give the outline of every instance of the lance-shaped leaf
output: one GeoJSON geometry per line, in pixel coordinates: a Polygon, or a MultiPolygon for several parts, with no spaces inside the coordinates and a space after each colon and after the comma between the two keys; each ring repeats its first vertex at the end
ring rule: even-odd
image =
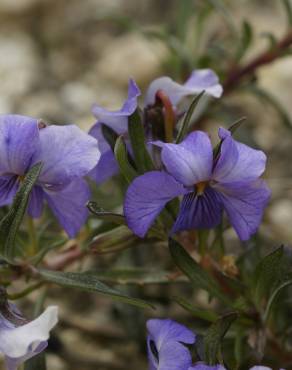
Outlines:
{"type": "Polygon", "coordinates": [[[110,146],[112,150],[113,152],[114,150],[115,144],[118,137],[118,134],[112,129],[108,126],[106,125],[102,125],[102,133],[107,142],[110,146]]]}
{"type": "Polygon", "coordinates": [[[291,274],[287,277],[286,281],[283,282],[279,285],[277,287],[273,292],[269,298],[263,317],[264,321],[267,321],[271,312],[272,307],[274,304],[277,298],[284,288],[285,288],[292,285],[292,278],[291,274]]]}
{"type": "Polygon", "coordinates": [[[268,296],[269,294],[281,280],[286,271],[285,264],[284,248],[282,246],[262,259],[256,268],[254,278],[254,287],[255,285],[254,295],[256,304],[259,305],[262,299],[268,296]]]}
{"type": "Polygon", "coordinates": [[[204,309],[197,307],[194,306],[185,299],[181,297],[174,297],[173,299],[182,307],[195,317],[202,320],[210,322],[214,322],[218,319],[218,315],[214,312],[210,310],[204,309]]]}
{"type": "Polygon", "coordinates": [[[169,284],[186,283],[186,281],[183,277],[174,281],[171,277],[171,271],[166,271],[149,269],[139,268],[120,268],[118,269],[102,269],[91,271],[89,272],[95,275],[100,281],[111,284],[124,285],[136,285],[143,286],[153,284],[169,284]]]}
{"type": "Polygon", "coordinates": [[[91,274],[71,272],[51,271],[43,269],[38,271],[41,277],[45,280],[62,286],[74,288],[92,292],[96,292],[110,297],[115,300],[119,301],[136,306],[142,308],[154,308],[151,304],[145,301],[135,298],[133,298],[115,289],[110,287],[99,281],[95,275],[91,274]]]}
{"type": "Polygon", "coordinates": [[[116,252],[122,250],[129,248],[135,245],[139,239],[130,231],[128,227],[122,225],[110,230],[96,235],[90,243],[88,247],[92,251],[99,254],[116,252]]]}
{"type": "Polygon", "coordinates": [[[126,225],[126,221],[124,216],[122,215],[111,212],[106,211],[102,208],[98,206],[99,205],[95,202],[91,201],[87,203],[87,207],[89,211],[99,219],[119,225],[126,225]]]}
{"type": "Polygon", "coordinates": [[[188,110],[185,114],[183,118],[183,120],[178,133],[177,135],[176,142],[178,144],[183,140],[188,130],[191,119],[195,109],[197,106],[202,96],[204,95],[205,91],[202,91],[201,93],[194,98],[188,110]]]}
{"type": "Polygon", "coordinates": [[[183,247],[177,242],[173,239],[170,239],[169,243],[169,247],[171,255],[175,263],[180,269],[190,280],[193,286],[200,288],[207,291],[210,295],[216,297],[226,304],[228,305],[232,305],[228,297],[226,297],[215,280],[189,255],[183,247]]]}
{"type": "Polygon", "coordinates": [[[155,168],[153,164],[152,160],[147,150],[145,142],[145,136],[144,129],[138,108],[133,114],[129,116],[128,126],[128,130],[135,162],[135,163],[140,174],[153,170],[155,168]]]}
{"type": "Polygon", "coordinates": [[[42,163],[38,163],[32,167],[26,175],[18,191],[15,196],[11,207],[6,216],[1,220],[0,225],[0,251],[3,258],[12,263],[16,253],[15,243],[16,236],[26,210],[29,199],[30,193],[34,185],[37,180],[40,173],[42,167],[42,163]]]}
{"type": "Polygon", "coordinates": [[[132,182],[134,178],[138,176],[138,174],[129,161],[129,158],[127,149],[122,136],[120,136],[117,140],[115,145],[114,150],[115,157],[117,161],[121,172],[123,176],[124,176],[128,183],[132,182]]]}
{"type": "Polygon", "coordinates": [[[238,317],[238,313],[233,312],[223,316],[210,326],[206,333],[204,337],[205,357],[205,361],[210,365],[214,365],[218,362],[217,357],[219,350],[221,346],[221,343],[225,335],[229,329],[231,325],[238,317]]]}
{"type": "Polygon", "coordinates": [[[251,25],[248,21],[244,20],[242,23],[241,30],[240,41],[237,50],[235,59],[238,62],[243,58],[251,45],[253,40],[253,30],[251,25]]]}

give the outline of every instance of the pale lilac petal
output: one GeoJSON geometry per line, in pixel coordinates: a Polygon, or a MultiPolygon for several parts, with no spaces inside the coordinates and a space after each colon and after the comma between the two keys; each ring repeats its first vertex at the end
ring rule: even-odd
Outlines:
{"type": "Polygon", "coordinates": [[[150,85],[147,91],[145,99],[145,106],[154,104],[155,100],[155,96],[158,90],[162,90],[169,98],[173,105],[177,105],[183,97],[191,95],[195,95],[201,93],[204,89],[206,92],[206,94],[216,97],[220,97],[222,94],[222,87],[219,83],[217,75],[213,71],[206,69],[201,70],[194,70],[190,77],[185,84],[180,84],[174,81],[170,78],[166,76],[161,77],[154,80],[150,85]]]}
{"type": "Polygon", "coordinates": [[[188,135],[186,139],[179,144],[168,144],[160,142],[153,143],[162,147],[161,158],[168,172],[174,176],[176,180],[187,186],[191,186],[199,182],[210,180],[213,162],[213,154],[211,142],[207,134],[201,131],[197,131],[188,135]]]}
{"type": "Polygon", "coordinates": [[[215,185],[215,189],[220,193],[220,197],[230,222],[236,231],[241,240],[248,240],[257,230],[261,222],[264,210],[270,198],[271,192],[263,180],[258,180],[252,183],[236,183],[224,184],[224,187],[220,184],[215,185]]]}
{"type": "Polygon", "coordinates": [[[222,218],[222,213],[223,209],[221,200],[216,191],[209,187],[207,187],[202,195],[198,195],[197,196],[195,192],[185,195],[181,204],[179,213],[175,223],[172,229],[173,233],[180,231],[186,230],[203,229],[213,228],[219,224],[222,218]]]}
{"type": "Polygon", "coordinates": [[[25,174],[31,163],[31,159],[38,146],[39,133],[37,120],[32,118],[18,115],[0,115],[0,175],[10,173],[21,175],[25,174]]]}
{"type": "Polygon", "coordinates": [[[130,185],[126,194],[124,206],[124,213],[129,227],[137,236],[144,237],[146,233],[166,204],[169,201],[179,195],[185,194],[187,191],[182,184],[178,183],[173,177],[162,171],[152,171],[136,178],[130,185]]]}
{"type": "Polygon", "coordinates": [[[253,367],[249,369],[251,370],[273,370],[269,367],[263,366],[253,366],[253,367]]]}
{"type": "Polygon", "coordinates": [[[218,160],[214,169],[213,176],[214,179],[219,182],[229,182],[248,181],[252,181],[258,178],[264,172],[266,164],[266,156],[262,151],[253,149],[244,144],[238,142],[233,139],[229,131],[221,128],[219,131],[219,136],[223,140],[218,160]]]}
{"type": "Polygon", "coordinates": [[[217,98],[221,97],[223,90],[222,85],[220,85],[218,77],[214,71],[210,69],[202,69],[198,70],[194,70],[189,78],[183,86],[193,89],[194,93],[198,92],[198,93],[204,90],[207,94],[217,98]]]}
{"type": "Polygon", "coordinates": [[[189,370],[225,370],[227,369],[223,366],[219,364],[217,365],[207,365],[201,362],[198,362],[188,369],[189,370]]]}
{"type": "Polygon", "coordinates": [[[37,186],[34,186],[31,192],[28,205],[28,213],[31,217],[35,218],[39,218],[41,215],[43,210],[44,194],[43,190],[40,186],[36,185],[37,186]]]}
{"type": "Polygon", "coordinates": [[[128,98],[120,109],[116,111],[110,111],[101,107],[97,105],[93,105],[92,112],[99,122],[104,124],[112,128],[116,133],[121,134],[127,132],[128,124],[128,118],[136,109],[138,104],[137,99],[141,94],[139,89],[134,80],[130,78],[128,88],[128,98]]]}
{"type": "Polygon", "coordinates": [[[119,168],[113,152],[109,145],[104,138],[102,134],[101,125],[98,121],[91,129],[88,133],[98,140],[98,146],[101,153],[100,159],[97,165],[88,175],[98,184],[100,184],[109,179],[114,175],[118,173],[119,168]]]}
{"type": "Polygon", "coordinates": [[[0,206],[8,205],[12,203],[14,197],[17,191],[19,186],[19,182],[17,176],[12,175],[6,175],[8,176],[4,176],[0,177],[0,206]]]}
{"type": "Polygon", "coordinates": [[[151,370],[155,369],[164,370],[186,370],[191,364],[191,356],[189,351],[184,344],[193,344],[196,338],[195,334],[184,326],[171,320],[167,319],[163,320],[159,319],[152,319],[147,322],[148,335],[147,339],[148,355],[151,370]],[[152,350],[154,346],[155,351],[152,350]]]}
{"type": "Polygon", "coordinates": [[[53,191],[53,190],[44,188],[44,195],[47,201],[49,206],[61,225],[70,237],[74,237],[87,220],[88,214],[87,210],[86,205],[90,198],[90,192],[87,183],[81,179],[77,179],[69,184],[69,185],[62,190],[53,191]]]}
{"type": "Polygon", "coordinates": [[[119,167],[117,163],[116,159],[111,149],[110,149],[102,154],[97,166],[87,175],[94,180],[97,184],[100,184],[108,180],[119,172],[119,167]]]}
{"type": "Polygon", "coordinates": [[[66,185],[75,178],[79,178],[84,176],[97,165],[100,155],[97,140],[91,136],[85,133],[75,125],[59,126],[52,125],[40,130],[41,149],[34,157],[34,163],[43,162],[43,167],[39,179],[42,184],[46,184],[62,186],[66,185]]]}
{"type": "Polygon", "coordinates": [[[0,337],[0,352],[5,356],[7,365],[9,366],[9,370],[15,370],[18,365],[37,354],[42,350],[43,350],[49,337],[49,333],[56,324],[58,320],[57,318],[58,310],[54,305],[46,309],[43,314],[36,319],[24,325],[16,327],[7,323],[3,326],[1,324],[0,337]]]}

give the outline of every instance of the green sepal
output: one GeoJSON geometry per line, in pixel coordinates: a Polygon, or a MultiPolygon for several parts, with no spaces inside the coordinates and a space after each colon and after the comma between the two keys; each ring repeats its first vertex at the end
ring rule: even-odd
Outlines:
{"type": "Polygon", "coordinates": [[[12,204],[8,212],[5,217],[1,219],[0,226],[0,252],[2,257],[8,262],[13,263],[16,256],[16,236],[20,226],[26,210],[28,203],[30,194],[34,185],[38,178],[42,168],[42,163],[38,163],[33,166],[25,176],[15,196],[12,204]]]}

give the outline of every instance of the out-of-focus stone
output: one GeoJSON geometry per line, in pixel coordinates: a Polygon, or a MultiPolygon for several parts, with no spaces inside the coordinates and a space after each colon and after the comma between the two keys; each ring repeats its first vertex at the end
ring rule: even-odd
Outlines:
{"type": "Polygon", "coordinates": [[[167,52],[164,46],[159,42],[151,41],[140,35],[131,33],[117,38],[103,50],[103,54],[96,67],[98,75],[103,78],[113,81],[117,84],[125,86],[129,77],[135,78],[138,83],[142,84],[146,83],[161,72],[160,66],[163,59],[167,52]]]}
{"type": "Polygon", "coordinates": [[[276,233],[281,237],[281,242],[285,242],[285,238],[288,242],[292,237],[292,232],[290,220],[292,219],[292,201],[289,199],[282,199],[272,204],[268,210],[268,214],[269,218],[273,225],[276,233]]]}
{"type": "Polygon", "coordinates": [[[24,34],[17,32],[9,32],[0,34],[0,52],[1,56],[0,61],[0,96],[2,95],[8,98],[11,97],[15,97],[27,93],[38,79],[39,75],[38,74],[39,69],[38,58],[33,41],[24,34]]]}
{"type": "Polygon", "coordinates": [[[29,9],[34,5],[40,2],[40,0],[0,0],[0,12],[19,13],[21,13],[29,9]]]}

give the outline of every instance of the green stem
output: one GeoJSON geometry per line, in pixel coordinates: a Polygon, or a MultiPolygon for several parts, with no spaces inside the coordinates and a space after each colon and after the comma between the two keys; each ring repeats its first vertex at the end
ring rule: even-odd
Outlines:
{"type": "Polygon", "coordinates": [[[28,253],[30,256],[34,256],[37,252],[38,250],[38,240],[35,227],[34,221],[32,217],[28,216],[27,219],[28,232],[29,238],[29,242],[28,253]]]}
{"type": "Polygon", "coordinates": [[[200,229],[202,230],[198,230],[198,246],[200,255],[203,256],[205,255],[207,248],[207,241],[209,233],[209,231],[205,229],[200,229]]]}
{"type": "Polygon", "coordinates": [[[22,291],[18,293],[12,294],[8,294],[8,299],[11,300],[16,300],[22,298],[26,296],[32,292],[38,289],[46,283],[43,281],[42,281],[34,284],[33,284],[22,291]]]}

